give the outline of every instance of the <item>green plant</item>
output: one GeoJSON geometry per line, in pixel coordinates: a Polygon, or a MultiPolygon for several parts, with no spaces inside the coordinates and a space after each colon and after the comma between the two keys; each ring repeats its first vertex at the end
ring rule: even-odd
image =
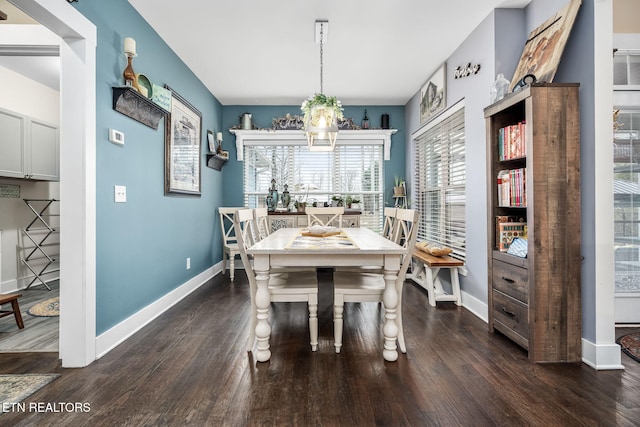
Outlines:
{"type": "Polygon", "coordinates": [[[360,200],[355,197],[349,196],[347,196],[345,200],[346,204],[349,205],[353,204],[360,203],[360,200]]]}
{"type": "Polygon", "coordinates": [[[403,185],[405,181],[404,177],[400,176],[396,174],[394,180],[394,186],[398,187],[403,185]]]}
{"type": "Polygon", "coordinates": [[[341,102],[334,96],[327,96],[321,93],[317,93],[302,102],[301,109],[304,114],[304,121],[306,124],[308,120],[314,107],[324,107],[333,111],[337,119],[343,119],[343,108],[341,102]]]}

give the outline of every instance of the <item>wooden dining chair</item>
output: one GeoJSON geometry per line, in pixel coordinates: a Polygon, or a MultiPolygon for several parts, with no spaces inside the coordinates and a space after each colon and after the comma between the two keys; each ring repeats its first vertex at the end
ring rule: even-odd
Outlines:
{"type": "Polygon", "coordinates": [[[307,215],[307,226],[310,227],[315,225],[324,226],[332,226],[340,228],[342,227],[342,217],[344,213],[344,207],[307,207],[305,211],[307,215]]]}
{"type": "MultiPolygon", "coordinates": [[[[344,302],[382,302],[385,285],[383,273],[348,271],[339,270],[333,273],[334,291],[334,344],[336,353],[340,352],[342,344],[344,302]]],[[[411,263],[413,250],[415,246],[417,235],[419,214],[415,210],[397,208],[393,229],[394,241],[403,247],[401,266],[395,284],[398,295],[398,303],[396,313],[396,322],[398,329],[398,343],[401,351],[406,354],[406,346],[403,333],[402,314],[402,300],[403,286],[408,268],[411,263]]]]}
{"type": "Polygon", "coordinates": [[[230,280],[234,281],[235,259],[239,255],[238,245],[234,228],[234,221],[233,217],[235,213],[241,207],[218,207],[219,212],[221,232],[223,244],[223,248],[222,271],[225,272],[228,264],[230,280]]]}
{"type": "MultiPolygon", "coordinates": [[[[318,285],[316,270],[309,272],[305,271],[295,272],[280,272],[270,274],[268,285],[271,302],[308,302],[310,341],[312,351],[316,351],[318,343],[318,320],[317,316],[318,302],[318,285]]],[[[247,249],[255,243],[252,224],[254,220],[254,212],[250,209],[239,209],[234,216],[234,222],[237,233],[237,240],[240,254],[250,286],[251,302],[251,318],[249,335],[248,350],[252,351],[255,341],[255,330],[257,322],[257,311],[255,300],[257,289],[257,282],[250,258],[247,253],[247,249]]]]}

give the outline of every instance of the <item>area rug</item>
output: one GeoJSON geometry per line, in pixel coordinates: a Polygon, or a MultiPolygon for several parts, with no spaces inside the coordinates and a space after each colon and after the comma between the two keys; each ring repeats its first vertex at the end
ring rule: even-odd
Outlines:
{"type": "Polygon", "coordinates": [[[38,317],[54,317],[59,316],[59,297],[55,297],[36,304],[31,307],[27,312],[30,315],[38,317]]]}
{"type": "Polygon", "coordinates": [[[0,404],[2,409],[0,413],[10,411],[12,407],[34,393],[47,384],[59,377],[61,374],[8,374],[6,375],[0,375],[0,404]]]}
{"type": "Polygon", "coordinates": [[[633,333],[622,336],[615,341],[622,347],[622,351],[637,362],[640,362],[640,332],[638,333],[633,333]]]}

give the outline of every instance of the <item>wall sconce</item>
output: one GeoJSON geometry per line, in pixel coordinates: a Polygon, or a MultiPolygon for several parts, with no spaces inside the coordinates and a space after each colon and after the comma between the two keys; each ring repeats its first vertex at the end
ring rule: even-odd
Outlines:
{"type": "Polygon", "coordinates": [[[139,91],[139,88],[136,80],[136,76],[132,66],[132,61],[133,57],[137,56],[136,47],[136,41],[132,38],[128,37],[124,39],[124,52],[127,59],[127,65],[123,72],[123,76],[125,83],[125,85],[130,86],[139,91]]]}

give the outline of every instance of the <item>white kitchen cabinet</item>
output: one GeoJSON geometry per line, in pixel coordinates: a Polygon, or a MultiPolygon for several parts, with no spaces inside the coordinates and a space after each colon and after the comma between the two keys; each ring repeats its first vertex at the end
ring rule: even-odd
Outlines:
{"type": "Polygon", "coordinates": [[[0,108],[0,176],[16,178],[51,181],[59,181],[59,132],[57,126],[41,120],[0,108]]]}

